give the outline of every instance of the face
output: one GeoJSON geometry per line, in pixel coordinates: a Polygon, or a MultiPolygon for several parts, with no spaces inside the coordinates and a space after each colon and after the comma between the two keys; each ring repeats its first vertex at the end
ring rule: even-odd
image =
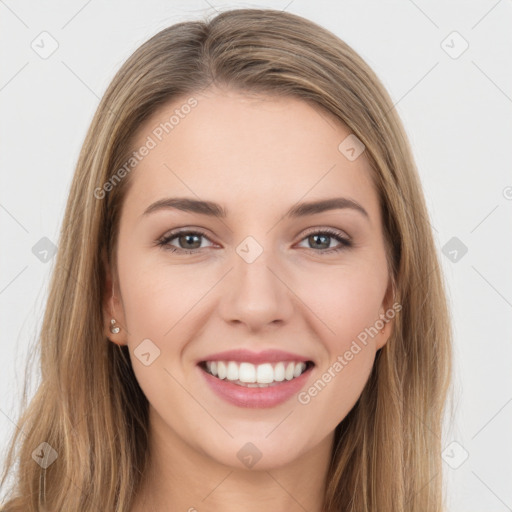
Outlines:
{"type": "Polygon", "coordinates": [[[369,376],[376,353],[390,336],[391,322],[378,322],[388,312],[390,290],[378,198],[370,178],[370,168],[365,153],[351,160],[338,147],[351,131],[324,112],[299,99],[253,96],[231,91],[212,90],[193,96],[197,104],[185,109],[189,96],[165,105],[140,127],[133,148],[151,147],[131,172],[131,184],[121,211],[117,257],[119,282],[115,282],[115,300],[109,300],[104,322],[114,317],[122,328],[119,334],[106,333],[112,342],[128,345],[136,378],[150,403],[151,428],[161,438],[184,444],[209,459],[234,467],[249,467],[250,456],[258,458],[257,469],[276,468],[312,451],[328,438],[358,400],[369,376]],[[345,198],[329,209],[299,205],[345,198]],[[172,130],[164,124],[175,114],[172,130]]]}

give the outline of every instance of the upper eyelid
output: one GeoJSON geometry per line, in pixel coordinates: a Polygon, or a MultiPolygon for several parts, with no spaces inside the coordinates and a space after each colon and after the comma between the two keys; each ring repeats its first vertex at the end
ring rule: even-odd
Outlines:
{"type": "Polygon", "coordinates": [[[329,227],[316,227],[314,228],[309,228],[304,232],[303,237],[313,233],[335,232],[336,234],[337,235],[350,241],[352,240],[352,237],[342,229],[329,227]]]}

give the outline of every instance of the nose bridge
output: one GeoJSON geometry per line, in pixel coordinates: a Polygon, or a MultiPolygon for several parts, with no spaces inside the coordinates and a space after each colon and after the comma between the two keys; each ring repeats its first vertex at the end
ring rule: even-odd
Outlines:
{"type": "Polygon", "coordinates": [[[236,321],[248,324],[253,328],[269,323],[286,320],[291,314],[292,306],[287,288],[279,277],[281,267],[277,253],[271,248],[266,249],[254,236],[247,236],[236,248],[233,257],[233,270],[230,274],[228,288],[223,295],[221,311],[226,321],[236,321]]]}
{"type": "Polygon", "coordinates": [[[235,283],[235,289],[246,294],[246,299],[253,298],[257,300],[264,299],[267,304],[279,295],[282,290],[277,290],[283,285],[276,278],[270,268],[278,266],[276,262],[275,252],[268,242],[266,249],[255,237],[248,235],[235,249],[236,255],[234,259],[235,271],[234,275],[235,283]],[[258,297],[262,293],[264,297],[258,297]]]}

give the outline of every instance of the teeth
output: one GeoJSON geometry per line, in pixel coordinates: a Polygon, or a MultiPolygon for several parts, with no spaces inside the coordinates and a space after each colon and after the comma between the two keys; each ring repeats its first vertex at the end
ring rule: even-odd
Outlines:
{"type": "Polygon", "coordinates": [[[227,370],[226,366],[224,362],[219,361],[217,364],[217,375],[219,379],[225,379],[227,375],[227,370]]]}
{"type": "Polygon", "coordinates": [[[238,377],[241,382],[250,383],[256,383],[256,369],[254,365],[249,363],[241,363],[239,367],[239,377],[238,377]]]}
{"type": "Polygon", "coordinates": [[[293,363],[289,363],[286,368],[285,372],[285,376],[286,380],[290,380],[293,378],[294,372],[294,367],[293,363]]]}
{"type": "Polygon", "coordinates": [[[293,377],[296,378],[300,376],[303,370],[300,365],[295,365],[295,368],[293,370],[293,377]]]}
{"type": "Polygon", "coordinates": [[[266,364],[261,364],[257,366],[257,372],[256,381],[259,383],[266,384],[270,383],[274,381],[274,371],[271,364],[265,363],[266,364]]]}
{"type": "Polygon", "coordinates": [[[238,365],[234,362],[229,362],[227,368],[227,374],[226,378],[229,380],[234,381],[239,379],[239,372],[238,365]]]}
{"type": "Polygon", "coordinates": [[[282,382],[285,378],[285,367],[284,363],[280,362],[278,363],[277,363],[274,369],[274,377],[275,381],[282,382]]]}
{"type": "Polygon", "coordinates": [[[207,372],[221,379],[224,379],[244,385],[248,387],[265,387],[269,384],[276,382],[288,381],[300,376],[304,371],[306,367],[306,363],[302,362],[289,362],[267,363],[256,365],[246,362],[239,363],[232,361],[208,361],[206,364],[207,372]]]}

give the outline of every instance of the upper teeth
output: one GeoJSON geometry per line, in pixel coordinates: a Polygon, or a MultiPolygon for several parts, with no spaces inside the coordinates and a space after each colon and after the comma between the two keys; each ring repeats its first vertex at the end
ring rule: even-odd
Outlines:
{"type": "Polygon", "coordinates": [[[266,384],[274,382],[280,382],[284,380],[290,380],[301,375],[304,371],[306,367],[306,363],[302,362],[289,362],[267,363],[256,365],[246,362],[239,363],[232,361],[227,362],[221,361],[206,361],[206,367],[208,372],[220,379],[226,379],[232,381],[238,381],[246,383],[251,383],[266,384]]]}

